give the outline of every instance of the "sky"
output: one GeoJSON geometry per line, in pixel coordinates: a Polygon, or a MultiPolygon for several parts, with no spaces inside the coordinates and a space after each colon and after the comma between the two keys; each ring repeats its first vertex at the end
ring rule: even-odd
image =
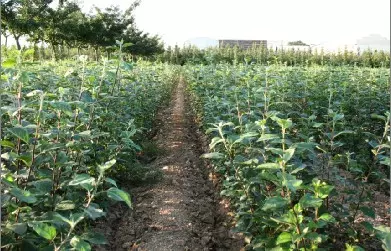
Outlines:
{"type": "MultiPolygon", "coordinates": [[[[330,43],[348,44],[355,43],[357,39],[372,34],[377,34],[390,39],[390,0],[239,0],[142,0],[140,5],[135,11],[135,16],[137,27],[151,34],[157,34],[162,38],[166,45],[182,45],[187,40],[199,37],[206,37],[214,39],[243,39],[282,40],[286,41],[301,40],[309,44],[330,43]]],[[[131,5],[132,0],[80,0],[85,11],[89,10],[92,5],[102,8],[112,5],[117,5],[124,9],[131,5]]]]}

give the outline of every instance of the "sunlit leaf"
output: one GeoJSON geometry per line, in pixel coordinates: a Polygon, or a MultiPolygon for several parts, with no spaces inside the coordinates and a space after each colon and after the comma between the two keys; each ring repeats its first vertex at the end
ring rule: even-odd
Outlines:
{"type": "Polygon", "coordinates": [[[12,187],[14,188],[11,188],[10,193],[14,196],[19,200],[30,204],[37,202],[37,198],[29,191],[27,190],[23,190],[16,187],[12,187]]]}
{"type": "Polygon", "coordinates": [[[113,187],[108,190],[107,191],[107,196],[112,199],[118,201],[122,201],[126,203],[131,209],[132,207],[132,205],[129,194],[117,188],[113,187]]]}
{"type": "Polygon", "coordinates": [[[86,242],[81,239],[80,237],[76,236],[74,236],[70,241],[71,246],[76,250],[79,251],[89,251],[91,250],[91,246],[86,242]]]}
{"type": "Polygon", "coordinates": [[[13,134],[15,136],[21,140],[28,144],[30,140],[29,133],[25,128],[17,127],[13,127],[15,128],[7,128],[7,130],[13,134]]]}
{"type": "Polygon", "coordinates": [[[215,152],[211,152],[213,153],[208,153],[201,155],[201,158],[212,159],[224,159],[225,157],[225,155],[221,153],[215,152]]]}
{"type": "Polygon", "coordinates": [[[34,231],[40,236],[48,240],[52,240],[56,237],[57,231],[56,233],[56,228],[45,223],[41,222],[36,222],[32,223],[34,231]]]}
{"type": "Polygon", "coordinates": [[[99,173],[103,174],[104,172],[113,166],[116,162],[116,160],[114,159],[112,160],[111,160],[107,162],[102,165],[98,165],[98,169],[99,173]]]}
{"type": "Polygon", "coordinates": [[[266,211],[270,211],[277,210],[283,208],[288,204],[288,200],[287,199],[280,196],[276,196],[276,197],[267,198],[264,203],[262,210],[266,211]]]}

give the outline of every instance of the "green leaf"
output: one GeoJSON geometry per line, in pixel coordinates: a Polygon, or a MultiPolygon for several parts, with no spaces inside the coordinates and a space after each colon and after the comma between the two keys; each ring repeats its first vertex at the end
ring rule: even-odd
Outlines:
{"type": "Polygon", "coordinates": [[[116,188],[113,187],[108,190],[107,189],[107,194],[109,198],[110,198],[117,201],[124,201],[131,209],[132,207],[132,206],[129,194],[117,188],[116,188]]]}
{"type": "Polygon", "coordinates": [[[206,134],[208,134],[212,132],[218,132],[218,128],[210,128],[206,130],[205,133],[206,134]]]}
{"type": "Polygon", "coordinates": [[[256,141],[259,142],[266,141],[274,139],[279,139],[280,137],[278,135],[274,134],[264,134],[256,141]]]}
{"type": "Polygon", "coordinates": [[[94,178],[87,174],[78,174],[80,175],[75,175],[74,179],[71,181],[69,183],[70,186],[74,186],[78,185],[87,184],[91,185],[95,182],[95,178],[94,178]]]}
{"type": "Polygon", "coordinates": [[[31,167],[32,163],[32,156],[27,154],[23,155],[20,156],[16,158],[20,160],[28,167],[31,167]]]}
{"type": "Polygon", "coordinates": [[[36,90],[32,91],[26,94],[27,97],[32,97],[38,95],[42,95],[43,93],[43,91],[41,90],[36,90]]]}
{"type": "Polygon", "coordinates": [[[133,43],[127,42],[129,43],[125,43],[121,46],[124,48],[129,47],[133,45],[133,43]]]}
{"type": "Polygon", "coordinates": [[[380,160],[380,164],[386,165],[391,167],[391,159],[387,157],[385,157],[381,162],[380,160]]]}
{"type": "Polygon", "coordinates": [[[311,232],[309,233],[308,233],[304,236],[308,239],[316,243],[321,243],[322,241],[321,235],[315,232],[311,232]]]}
{"type": "Polygon", "coordinates": [[[27,224],[25,223],[12,223],[14,224],[8,223],[6,226],[6,228],[11,230],[19,235],[24,235],[22,234],[26,233],[27,229],[27,224]]]}
{"type": "Polygon", "coordinates": [[[360,223],[368,232],[372,232],[374,229],[373,225],[369,222],[365,221],[364,221],[360,223]]]}
{"type": "Polygon", "coordinates": [[[379,119],[385,121],[387,121],[387,118],[384,116],[376,114],[371,114],[371,118],[379,119]]]}
{"type": "Polygon", "coordinates": [[[376,231],[376,236],[381,240],[383,245],[382,244],[383,249],[387,251],[391,251],[391,236],[390,229],[388,226],[384,226],[382,225],[374,228],[376,231]]]}
{"type": "Polygon", "coordinates": [[[258,165],[257,168],[264,169],[279,169],[281,168],[279,164],[275,163],[265,163],[258,165]]]}
{"type": "Polygon", "coordinates": [[[15,147],[14,143],[11,142],[6,140],[1,140],[0,142],[0,146],[4,147],[13,148],[15,147]]]}
{"type": "Polygon", "coordinates": [[[71,239],[70,244],[70,245],[78,251],[89,251],[91,250],[91,246],[86,242],[79,237],[77,236],[75,236],[71,239]]]}
{"type": "Polygon", "coordinates": [[[84,183],[79,185],[87,191],[92,191],[94,187],[95,181],[92,183],[84,183]]]}
{"type": "MultiPolygon", "coordinates": [[[[124,61],[123,62],[122,60],[121,65],[125,71],[129,71],[132,70],[133,66],[133,65],[124,61]]],[[[123,47],[126,47],[124,46],[130,43],[128,43],[124,44],[123,47]]]]}
{"type": "Polygon", "coordinates": [[[346,248],[345,251],[365,251],[364,249],[360,247],[355,245],[351,245],[347,243],[345,245],[346,248]]]}
{"type": "Polygon", "coordinates": [[[31,204],[36,202],[37,200],[37,199],[31,192],[27,190],[23,190],[16,187],[12,187],[14,188],[11,188],[10,193],[14,196],[21,201],[31,204]]]}
{"type": "Polygon", "coordinates": [[[291,119],[281,119],[277,117],[272,117],[273,120],[277,122],[278,125],[282,128],[286,129],[290,128],[293,124],[291,119]]]}
{"type": "Polygon", "coordinates": [[[322,185],[322,186],[318,188],[318,197],[323,199],[328,197],[330,193],[334,188],[334,186],[328,185],[322,185]]]}
{"type": "Polygon", "coordinates": [[[102,165],[98,165],[98,170],[100,174],[102,174],[107,170],[113,166],[116,162],[116,160],[114,159],[112,160],[111,160],[102,165]]]}
{"type": "Polygon", "coordinates": [[[306,195],[302,196],[299,202],[301,206],[303,209],[307,208],[311,208],[311,207],[315,208],[319,208],[322,205],[323,201],[322,199],[317,198],[312,195],[308,194],[304,194],[306,195]]]}
{"type": "Polygon", "coordinates": [[[13,187],[17,186],[17,185],[14,178],[11,173],[7,173],[9,174],[3,175],[4,177],[1,178],[2,185],[6,185],[5,184],[9,186],[9,187],[13,187]]]}
{"type": "Polygon", "coordinates": [[[27,130],[24,128],[19,127],[15,127],[13,128],[8,128],[7,130],[17,137],[19,139],[28,144],[30,140],[29,134],[27,130]]]}
{"type": "Polygon", "coordinates": [[[55,210],[58,211],[62,211],[73,210],[75,207],[75,203],[73,201],[69,200],[64,200],[60,202],[56,205],[55,210]]]}
{"type": "Polygon", "coordinates": [[[266,147],[265,149],[273,153],[274,154],[276,154],[282,156],[284,153],[283,149],[279,148],[266,147]]]}
{"type": "Polygon", "coordinates": [[[376,218],[375,211],[373,210],[374,209],[366,206],[361,206],[360,209],[360,211],[362,211],[364,215],[370,217],[374,219],[376,218]]]}
{"type": "Polygon", "coordinates": [[[201,155],[201,158],[212,159],[224,159],[225,157],[225,155],[221,153],[217,152],[211,152],[213,153],[208,153],[201,155]]]}
{"type": "Polygon", "coordinates": [[[78,135],[81,137],[85,138],[89,138],[91,135],[91,131],[89,130],[85,130],[87,131],[80,132],[78,135]]]}
{"type": "Polygon", "coordinates": [[[307,166],[303,165],[301,166],[297,168],[296,168],[289,173],[291,174],[295,174],[305,169],[306,167],[307,166]]]}
{"type": "Polygon", "coordinates": [[[224,139],[218,137],[214,137],[209,145],[209,149],[212,150],[213,150],[216,145],[222,142],[224,142],[224,139]]]}
{"type": "Polygon", "coordinates": [[[259,135],[259,133],[255,132],[246,132],[248,133],[241,134],[238,139],[235,140],[234,143],[240,143],[244,140],[249,138],[253,138],[259,135]]]}
{"type": "Polygon", "coordinates": [[[290,148],[292,149],[288,149],[284,151],[282,159],[286,162],[285,163],[287,162],[293,157],[295,150],[294,148],[290,148]]]}
{"type": "Polygon", "coordinates": [[[4,68],[13,68],[16,64],[16,59],[12,58],[8,58],[8,59],[3,62],[2,62],[1,66],[4,68]]]}
{"type": "Polygon", "coordinates": [[[266,211],[270,211],[279,209],[283,208],[288,204],[288,200],[280,196],[276,196],[274,197],[273,197],[266,199],[264,204],[262,208],[262,210],[266,211]]]}
{"type": "Polygon", "coordinates": [[[329,223],[335,222],[335,218],[330,214],[329,213],[325,213],[323,214],[317,219],[322,220],[326,222],[331,222],[329,223]]]}
{"type": "Polygon", "coordinates": [[[344,114],[336,114],[333,116],[333,120],[336,121],[342,120],[344,118],[344,114]]]}
{"type": "Polygon", "coordinates": [[[1,158],[2,158],[8,161],[12,161],[16,160],[19,156],[19,155],[13,152],[8,152],[1,154],[1,158]]]}
{"type": "Polygon", "coordinates": [[[116,181],[110,178],[105,178],[105,181],[115,186],[116,188],[117,186],[116,181]]]}
{"type": "Polygon", "coordinates": [[[303,182],[302,180],[297,180],[295,176],[289,174],[285,174],[285,178],[282,183],[285,186],[289,188],[292,192],[296,192],[300,187],[303,182]]]}
{"type": "Polygon", "coordinates": [[[87,103],[91,103],[95,101],[93,99],[90,92],[88,91],[83,91],[81,94],[80,100],[83,102],[87,103]]]}
{"type": "Polygon", "coordinates": [[[381,144],[377,146],[375,147],[377,148],[391,148],[391,144],[381,144]]]}
{"type": "Polygon", "coordinates": [[[282,232],[277,238],[276,243],[276,245],[278,245],[289,242],[292,242],[292,237],[291,233],[286,232],[282,232]]]}
{"type": "Polygon", "coordinates": [[[259,160],[255,158],[254,159],[250,159],[245,161],[239,162],[241,165],[255,165],[259,163],[259,160]]]}
{"type": "Polygon", "coordinates": [[[69,224],[70,225],[71,225],[71,221],[67,218],[56,212],[53,212],[52,217],[54,221],[60,222],[64,222],[69,224]]]}
{"type": "Polygon", "coordinates": [[[61,101],[52,101],[48,104],[50,104],[50,106],[56,110],[63,111],[61,112],[66,112],[68,115],[70,111],[71,113],[72,111],[71,105],[67,102],[61,101]]]}
{"type": "Polygon", "coordinates": [[[85,217],[84,213],[78,213],[74,214],[71,214],[70,216],[70,220],[69,225],[70,223],[71,227],[75,227],[78,223],[84,219],[85,217]]]}
{"type": "Polygon", "coordinates": [[[346,134],[353,134],[354,132],[350,130],[346,130],[339,132],[336,134],[335,134],[333,138],[335,139],[336,138],[341,135],[346,134]]]}
{"type": "Polygon", "coordinates": [[[100,233],[94,232],[88,231],[90,232],[84,233],[81,237],[81,238],[93,244],[98,245],[103,245],[108,243],[104,235],[100,233]]]}
{"type": "Polygon", "coordinates": [[[312,126],[312,127],[317,128],[319,128],[323,126],[325,124],[321,123],[314,123],[312,126]]]}
{"type": "Polygon", "coordinates": [[[298,150],[307,150],[311,152],[313,152],[315,147],[317,146],[317,144],[313,142],[298,142],[300,143],[295,143],[294,146],[298,150]]]}
{"type": "Polygon", "coordinates": [[[17,158],[18,159],[22,161],[27,167],[31,167],[31,166],[33,163],[33,159],[31,155],[25,154],[26,155],[22,155],[17,158]]]}
{"type": "Polygon", "coordinates": [[[37,180],[33,182],[32,181],[33,186],[34,186],[39,190],[44,193],[48,193],[52,191],[52,188],[53,184],[52,180],[48,179],[39,179],[41,180],[37,180]]]}
{"type": "Polygon", "coordinates": [[[59,151],[57,157],[57,163],[59,166],[64,165],[67,161],[68,163],[68,157],[64,151],[59,151]]]}
{"type": "Polygon", "coordinates": [[[84,211],[90,218],[94,220],[98,218],[106,215],[106,214],[103,210],[99,208],[99,206],[94,204],[90,204],[88,208],[84,209],[84,211]]]}
{"type": "Polygon", "coordinates": [[[56,236],[56,228],[45,223],[41,222],[35,222],[33,223],[32,223],[34,231],[39,235],[44,238],[48,240],[53,240],[56,236]]]}

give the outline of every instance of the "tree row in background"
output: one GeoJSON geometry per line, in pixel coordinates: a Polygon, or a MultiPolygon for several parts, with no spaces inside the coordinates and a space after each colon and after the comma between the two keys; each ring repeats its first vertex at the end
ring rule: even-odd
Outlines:
{"type": "MultiPolygon", "coordinates": [[[[70,58],[76,55],[87,54],[92,58],[98,60],[102,54],[109,57],[117,40],[123,40],[124,44],[130,45],[123,49],[124,54],[133,57],[142,57],[175,64],[212,64],[225,62],[232,64],[239,62],[269,64],[285,64],[290,66],[303,65],[331,65],[335,66],[344,65],[372,67],[388,67],[390,63],[390,56],[389,52],[368,50],[360,51],[353,51],[345,50],[333,53],[329,53],[322,50],[309,50],[309,51],[274,49],[262,47],[256,47],[245,50],[235,47],[199,49],[195,47],[168,47],[165,51],[163,45],[158,36],[153,36],[140,30],[136,26],[133,11],[140,4],[139,0],[132,3],[127,10],[123,12],[117,7],[110,7],[103,10],[95,7],[94,11],[87,14],[83,12],[77,2],[62,0],[1,0],[1,14],[2,34],[5,38],[5,47],[2,51],[6,57],[12,57],[15,50],[7,49],[7,41],[10,36],[16,41],[17,50],[22,51],[20,40],[26,37],[29,44],[22,53],[29,59],[44,60],[52,58],[57,60],[70,58]],[[53,1],[57,1],[57,7],[54,7],[53,1]]],[[[293,41],[290,45],[306,45],[301,41],[293,41]]]]}
{"type": "Polygon", "coordinates": [[[345,50],[336,52],[326,52],[322,49],[318,50],[301,51],[292,49],[288,50],[284,49],[276,49],[261,47],[255,47],[248,49],[241,49],[237,47],[230,47],[201,49],[191,46],[180,48],[176,45],[174,48],[170,47],[163,53],[158,56],[159,61],[182,65],[187,64],[205,64],[228,63],[232,64],[237,63],[250,63],[273,64],[285,64],[289,66],[322,65],[326,65],[339,66],[344,65],[370,67],[389,67],[390,63],[390,52],[372,50],[354,51],[345,50]]]}
{"type": "Polygon", "coordinates": [[[51,54],[56,59],[64,58],[70,55],[70,49],[77,49],[80,55],[80,50],[87,49],[95,51],[96,58],[99,58],[100,53],[108,53],[112,52],[111,46],[115,45],[117,39],[132,45],[124,48],[125,52],[130,53],[136,56],[150,56],[154,54],[163,52],[163,45],[160,41],[159,37],[150,35],[138,29],[135,25],[133,10],[141,3],[138,1],[134,2],[124,13],[117,7],[110,7],[103,10],[95,7],[94,11],[88,14],[83,13],[79,5],[75,2],[60,0],[57,7],[52,7],[53,0],[1,0],[2,27],[3,29],[2,35],[5,36],[5,44],[7,45],[8,36],[14,38],[18,50],[22,49],[20,41],[22,37],[26,37],[29,42],[36,52],[39,51],[39,47],[51,48],[51,54]]]}

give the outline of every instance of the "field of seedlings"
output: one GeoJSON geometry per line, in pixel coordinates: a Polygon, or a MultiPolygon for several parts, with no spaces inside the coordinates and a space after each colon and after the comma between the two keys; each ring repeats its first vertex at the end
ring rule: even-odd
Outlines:
{"type": "Polygon", "coordinates": [[[196,1],[167,1],[31,0],[0,0],[0,203],[0,249],[6,251],[306,251],[314,250],[391,251],[391,91],[389,29],[388,1],[374,1],[361,4],[320,2],[316,6],[302,1],[250,1],[217,3],[196,1]],[[268,10],[279,10],[278,18],[268,10]],[[315,24],[302,25],[308,19],[315,24]],[[201,10],[202,21],[196,17],[201,10]]]}
{"type": "Polygon", "coordinates": [[[184,71],[193,103],[193,109],[198,115],[198,122],[204,132],[210,136],[209,153],[203,154],[204,158],[209,159],[222,180],[222,195],[229,198],[236,220],[236,231],[243,233],[249,250],[357,250],[390,250],[391,237],[389,227],[389,171],[390,163],[389,70],[384,68],[375,69],[369,68],[316,66],[308,67],[290,67],[278,65],[264,66],[256,64],[219,64],[206,66],[186,66],[184,71]]]}
{"type": "Polygon", "coordinates": [[[106,214],[106,209],[112,201],[121,201],[132,209],[132,197],[128,192],[121,189],[115,180],[128,175],[133,175],[137,172],[132,169],[135,165],[144,140],[152,128],[158,107],[165,104],[169,99],[178,74],[175,66],[153,66],[145,64],[136,64],[123,61],[121,56],[117,59],[91,62],[82,56],[76,61],[33,63],[26,63],[10,60],[3,62],[1,118],[2,218],[1,246],[5,250],[91,250],[92,245],[106,244],[105,237],[92,231],[91,223],[106,214]]]}
{"type": "Polygon", "coordinates": [[[122,42],[118,42],[113,58],[94,61],[83,55],[74,60],[34,62],[8,58],[2,63],[1,114],[2,223],[1,246],[4,250],[125,250],[139,247],[154,250],[161,245],[168,250],[178,247],[182,250],[236,250],[242,245],[244,250],[391,250],[389,198],[390,138],[389,70],[385,68],[310,65],[290,66],[285,64],[233,63],[175,65],[142,61],[132,62],[123,60],[122,42]],[[197,132],[197,126],[207,137],[209,148],[201,153],[202,140],[197,132]],[[223,214],[218,207],[221,200],[229,201],[228,211],[223,214]],[[213,187],[207,171],[213,171],[219,185],[213,187]],[[214,169],[207,170],[202,159],[214,169]],[[164,241],[175,237],[174,242],[164,241]]]}

